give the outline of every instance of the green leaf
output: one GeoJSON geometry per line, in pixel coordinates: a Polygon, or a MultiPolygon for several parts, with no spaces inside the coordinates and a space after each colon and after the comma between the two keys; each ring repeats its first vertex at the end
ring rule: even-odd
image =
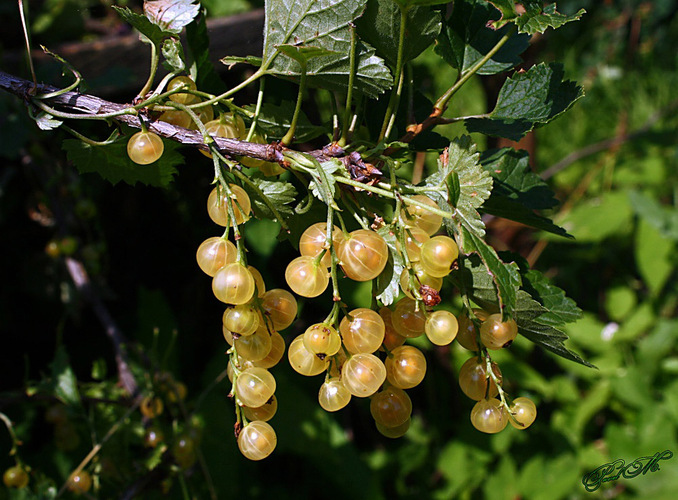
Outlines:
{"type": "Polygon", "coordinates": [[[541,2],[533,2],[527,7],[527,11],[523,14],[515,21],[520,33],[525,33],[532,34],[545,32],[548,28],[552,28],[556,29],[567,23],[578,20],[586,13],[585,9],[580,9],[575,15],[567,16],[556,12],[556,3],[542,7],[541,2]]]}
{"type": "Polygon", "coordinates": [[[37,125],[40,129],[45,131],[49,130],[53,130],[60,127],[64,122],[55,118],[51,115],[43,111],[37,115],[35,120],[37,125]]]}
{"type": "Polygon", "coordinates": [[[249,64],[256,67],[260,67],[262,63],[262,58],[254,56],[243,56],[245,57],[237,56],[227,56],[220,59],[220,63],[221,62],[229,67],[229,69],[234,65],[240,63],[244,63],[249,64]]]}
{"type": "Polygon", "coordinates": [[[383,305],[388,306],[394,303],[400,294],[400,276],[404,268],[404,264],[402,256],[397,250],[396,241],[396,237],[393,231],[393,226],[381,226],[377,231],[385,240],[389,248],[389,259],[385,269],[376,279],[376,287],[374,293],[376,297],[383,305]]]}
{"type": "Polygon", "coordinates": [[[582,317],[582,310],[576,305],[575,301],[567,297],[564,291],[553,284],[539,271],[532,269],[522,275],[523,289],[530,294],[532,298],[536,300],[548,310],[539,316],[538,322],[550,326],[558,326],[574,322],[582,317]]]}
{"type": "MultiPolygon", "coordinates": [[[[250,178],[251,182],[256,185],[281,215],[286,218],[293,215],[293,210],[289,205],[294,202],[297,194],[295,187],[290,183],[283,181],[271,181],[258,178],[250,178]]],[[[255,217],[276,220],[275,216],[261,196],[246,183],[244,183],[243,187],[250,197],[255,217]]]]}
{"type": "Polygon", "coordinates": [[[443,196],[438,192],[432,191],[429,195],[443,210],[453,212],[455,216],[451,219],[445,219],[444,223],[450,233],[454,233],[457,237],[457,242],[464,253],[471,253],[474,247],[468,247],[460,227],[465,227],[469,232],[481,238],[485,235],[484,226],[477,210],[490,195],[492,188],[492,178],[479,163],[479,155],[476,150],[476,146],[468,135],[453,139],[450,144],[446,155],[442,155],[438,162],[438,172],[428,177],[425,181],[425,185],[437,188],[447,186],[447,179],[453,172],[458,176],[459,192],[455,209],[451,207],[448,202],[449,196],[443,196]]]}
{"type": "Polygon", "coordinates": [[[511,78],[507,79],[500,91],[495,109],[490,113],[488,118],[470,118],[465,121],[468,132],[479,132],[487,135],[503,137],[517,141],[530,131],[549,122],[571,107],[579,99],[583,96],[583,89],[571,81],[563,81],[564,72],[561,63],[537,64],[525,72],[518,72],[511,78]]]}
{"type": "Polygon", "coordinates": [[[181,146],[173,141],[163,141],[165,147],[162,157],[151,165],[139,165],[131,161],[127,154],[125,141],[120,141],[104,146],[92,146],[75,139],[68,139],[63,142],[63,148],[67,153],[68,160],[73,162],[80,173],[87,173],[96,172],[114,185],[121,181],[134,186],[137,182],[148,185],[160,187],[166,187],[172,182],[173,176],[177,171],[175,167],[183,163],[183,157],[175,150],[181,146]]]}
{"type": "Polygon", "coordinates": [[[575,237],[578,243],[599,242],[609,237],[614,237],[629,233],[632,226],[632,213],[627,192],[607,192],[601,196],[581,202],[561,219],[557,221],[570,233],[575,237]]]}
{"type": "Polygon", "coordinates": [[[428,6],[441,5],[450,3],[450,0],[394,0],[402,6],[408,7],[411,6],[428,6]]]}
{"type": "MultiPolygon", "coordinates": [[[[284,101],[279,105],[267,103],[262,104],[257,122],[260,129],[263,130],[269,140],[279,140],[286,134],[289,129],[295,106],[291,101],[284,101]]],[[[307,142],[329,131],[327,127],[318,126],[312,124],[304,112],[300,111],[295,132],[295,139],[299,142],[307,142]]],[[[245,109],[254,113],[256,106],[252,105],[246,105],[245,109]]]]}
{"type": "Polygon", "coordinates": [[[551,188],[544,182],[540,176],[533,172],[529,164],[529,154],[523,150],[515,150],[511,148],[492,149],[481,153],[480,162],[484,169],[490,173],[494,179],[493,184],[492,196],[500,196],[515,200],[529,208],[537,210],[555,208],[558,203],[551,188]]]}
{"type": "Polygon", "coordinates": [[[484,269],[480,267],[477,261],[473,260],[463,259],[465,270],[469,271],[470,264],[472,282],[468,282],[469,274],[463,271],[461,275],[463,281],[460,288],[475,299],[497,304],[504,317],[509,316],[514,316],[514,310],[516,306],[516,294],[521,284],[517,263],[505,263],[500,259],[495,250],[482,239],[467,230],[465,226],[461,226],[461,233],[466,244],[468,251],[477,254],[482,262],[484,269]]]}
{"type": "Polygon", "coordinates": [[[312,192],[314,196],[322,201],[326,204],[332,203],[336,192],[335,174],[338,172],[345,172],[344,165],[337,159],[333,158],[321,163],[317,163],[316,170],[321,170],[326,174],[323,176],[318,173],[313,173],[313,180],[310,181],[308,187],[312,192]],[[325,181],[329,183],[328,185],[325,181]]]}
{"type": "Polygon", "coordinates": [[[516,18],[518,14],[515,8],[515,2],[512,0],[486,0],[486,2],[491,4],[495,6],[500,12],[501,16],[499,20],[493,23],[494,29],[498,29],[516,18]]]}
{"type": "Polygon", "coordinates": [[[644,283],[648,286],[653,296],[658,296],[673,272],[675,267],[676,244],[662,235],[647,219],[641,219],[637,226],[635,237],[635,258],[637,266],[644,283]]]}
{"type": "Polygon", "coordinates": [[[569,338],[565,333],[553,327],[543,323],[540,318],[549,311],[536,301],[525,290],[519,290],[516,298],[515,319],[519,328],[519,333],[538,345],[564,358],[589,367],[595,367],[590,363],[586,361],[573,351],[566,348],[563,342],[569,338]]]}
{"type": "Polygon", "coordinates": [[[665,237],[678,242],[678,209],[670,206],[662,206],[657,200],[652,198],[637,191],[630,191],[629,196],[630,202],[635,213],[648,223],[653,226],[665,237]]]}
{"type": "MultiPolygon", "coordinates": [[[[334,55],[314,58],[308,62],[307,70],[308,84],[332,90],[346,91],[350,72],[350,53],[353,25],[364,9],[366,0],[327,0],[320,2],[313,0],[267,0],[265,7],[264,43],[262,65],[271,74],[283,77],[299,77],[301,73],[299,63],[289,58],[280,57],[279,48],[282,44],[310,45],[332,51],[334,55]]],[[[392,87],[392,77],[383,60],[375,55],[375,49],[363,43],[356,43],[356,69],[355,89],[373,98],[392,87]]]]}
{"type": "MultiPolygon", "coordinates": [[[[489,28],[487,24],[488,20],[496,17],[496,9],[482,0],[459,0],[454,2],[454,10],[450,16],[445,22],[434,50],[439,55],[451,66],[463,72],[467,71],[488,53],[511,28],[507,26],[497,30],[489,28]]],[[[520,55],[526,50],[529,45],[530,36],[523,34],[514,34],[491,59],[482,66],[478,74],[494,74],[509,70],[522,62],[520,55]]]]}
{"type": "Polygon", "coordinates": [[[144,13],[149,20],[163,30],[175,34],[179,34],[186,25],[190,24],[200,11],[200,7],[195,0],[154,0],[144,2],[144,13]]]}
{"type": "Polygon", "coordinates": [[[210,58],[209,43],[209,38],[204,14],[197,18],[196,22],[189,24],[186,28],[186,38],[188,50],[193,62],[191,65],[191,73],[198,88],[204,91],[216,94],[219,94],[227,90],[225,83],[219,76],[210,58]]]}
{"type": "Polygon", "coordinates": [[[137,14],[131,11],[129,8],[125,7],[112,6],[124,20],[134,27],[134,28],[142,34],[141,40],[145,42],[150,42],[157,46],[160,46],[163,40],[174,35],[174,33],[163,29],[149,20],[146,16],[137,14]]]}
{"type": "Polygon", "coordinates": [[[480,162],[483,167],[493,178],[493,188],[491,196],[483,205],[481,210],[486,213],[505,218],[562,236],[570,236],[564,229],[554,224],[551,220],[536,213],[535,210],[552,208],[558,204],[553,192],[541,178],[530,169],[529,162],[529,156],[527,152],[505,148],[498,150],[488,150],[481,155],[480,162]]]}
{"type": "MultiPolygon", "coordinates": [[[[394,66],[396,65],[401,21],[401,8],[392,0],[369,0],[365,12],[356,24],[361,38],[376,48],[377,54],[394,66]]],[[[432,44],[439,33],[441,28],[440,12],[424,7],[408,7],[407,16],[404,48],[403,55],[403,63],[412,60],[432,44]]]]}
{"type": "Polygon", "coordinates": [[[161,52],[165,60],[162,65],[169,71],[178,73],[184,71],[185,67],[185,58],[182,44],[177,39],[171,38],[169,39],[165,39],[162,44],[161,52]]]}
{"type": "Polygon", "coordinates": [[[77,381],[73,370],[70,364],[68,354],[63,346],[58,346],[55,357],[51,365],[51,374],[54,394],[56,398],[65,403],[71,405],[80,405],[80,395],[78,390],[77,381]]]}

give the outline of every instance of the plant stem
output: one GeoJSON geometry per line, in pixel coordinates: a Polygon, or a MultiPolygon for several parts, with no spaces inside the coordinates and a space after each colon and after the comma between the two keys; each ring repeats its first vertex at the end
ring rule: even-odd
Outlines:
{"type": "MultiPolygon", "coordinates": [[[[343,177],[335,177],[336,182],[348,185],[383,196],[388,198],[395,199],[397,196],[390,191],[372,186],[350,179],[343,177]]],[[[414,205],[441,216],[445,218],[453,218],[454,213],[447,212],[425,204],[406,196],[401,197],[409,204],[414,205]]]]}
{"type": "Polygon", "coordinates": [[[200,107],[208,105],[214,104],[225,98],[229,97],[256,80],[265,75],[266,71],[264,67],[261,67],[254,73],[248,78],[236,86],[229,90],[213,98],[203,102],[191,105],[190,107],[200,107]]]}
{"type": "Polygon", "coordinates": [[[263,101],[264,92],[265,88],[265,79],[261,79],[259,83],[260,85],[258,93],[257,101],[255,110],[251,125],[247,136],[245,141],[251,142],[253,136],[255,132],[258,119],[263,101]]]}
{"type": "Polygon", "coordinates": [[[307,66],[305,61],[299,61],[301,68],[301,72],[298,95],[294,113],[291,121],[289,130],[281,140],[281,145],[288,146],[293,140],[296,127],[300,113],[304,90],[305,90],[307,74],[307,66]]]}
{"type": "MultiPolygon", "coordinates": [[[[99,452],[105,443],[109,440],[137,409],[144,396],[140,394],[135,400],[134,404],[128,409],[122,417],[115,422],[104,436],[99,443],[97,443],[71,474],[69,478],[81,472],[84,468],[99,452]]],[[[62,486],[56,496],[57,497],[61,496],[64,492],[68,484],[68,479],[62,486]]]]}
{"type": "Polygon", "coordinates": [[[148,93],[153,83],[157,69],[159,60],[158,53],[158,49],[155,43],[151,43],[151,65],[149,77],[147,81],[144,86],[139,93],[138,96],[142,98],[148,93]]]}
{"type": "Polygon", "coordinates": [[[96,141],[87,137],[73,129],[69,127],[62,123],[61,128],[83,142],[92,146],[104,146],[110,144],[116,141],[119,135],[118,130],[114,131],[114,138],[110,138],[103,141],[96,141]]]}
{"type": "Polygon", "coordinates": [[[396,63],[396,69],[394,77],[394,82],[398,86],[392,92],[389,101],[384,119],[379,137],[379,142],[388,137],[394,121],[401,94],[403,77],[402,77],[404,45],[408,8],[403,7],[398,4],[400,8],[400,26],[398,48],[396,63]]]}
{"type": "Polygon", "coordinates": [[[448,103],[452,96],[475,74],[480,70],[485,63],[489,61],[514,34],[516,28],[515,27],[507,32],[488,53],[465,73],[461,73],[459,78],[455,84],[442,95],[436,102],[433,109],[442,110],[446,109],[448,103]]]}
{"type": "Polygon", "coordinates": [[[351,43],[349,61],[349,66],[350,70],[349,75],[348,87],[342,125],[342,132],[341,137],[338,142],[339,146],[343,147],[347,144],[349,132],[354,83],[356,71],[355,60],[356,44],[357,46],[355,27],[353,24],[349,24],[349,28],[351,33],[351,43]]]}
{"type": "Polygon", "coordinates": [[[30,49],[30,42],[25,15],[23,4],[23,0],[18,0],[19,11],[23,30],[27,53],[27,56],[31,73],[33,80],[34,86],[34,90],[37,86],[37,80],[32,57],[30,49]]]}

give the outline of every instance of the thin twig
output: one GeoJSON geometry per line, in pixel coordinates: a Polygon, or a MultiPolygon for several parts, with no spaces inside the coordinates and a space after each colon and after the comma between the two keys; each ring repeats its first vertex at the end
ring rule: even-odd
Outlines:
{"type": "Polygon", "coordinates": [[[618,146],[635,139],[649,132],[654,125],[665,116],[678,108],[678,99],[672,102],[664,108],[653,113],[643,125],[635,131],[615,136],[590,145],[573,152],[539,174],[544,179],[548,179],[570,165],[584,158],[618,146]]]}
{"type": "Polygon", "coordinates": [[[66,257],[66,265],[69,273],[77,289],[82,295],[92,306],[96,315],[104,327],[107,335],[113,344],[118,372],[121,383],[123,387],[131,396],[137,394],[138,386],[136,380],[130,369],[127,359],[126,346],[126,340],[123,334],[111,316],[108,310],[95,290],[92,285],[87,272],[82,263],[71,257],[66,257]]]}
{"type": "MultiPolygon", "coordinates": [[[[111,102],[98,97],[73,91],[63,93],[35,103],[32,93],[36,91],[32,82],[0,71],[0,88],[19,97],[25,101],[41,107],[50,106],[56,110],[67,112],[72,115],[66,118],[97,119],[104,115],[116,114],[109,119],[124,123],[133,128],[141,128],[138,112],[131,105],[111,102]]],[[[283,152],[287,149],[279,144],[261,144],[219,137],[212,137],[221,152],[229,156],[245,156],[272,162],[284,163],[283,152]]],[[[150,121],[147,125],[148,130],[168,139],[199,149],[210,151],[201,132],[184,128],[161,121],[150,121]]],[[[345,153],[342,148],[329,145],[321,149],[304,152],[322,162],[331,157],[343,157],[345,153]]],[[[38,93],[46,93],[58,91],[60,89],[49,85],[37,84],[38,93]]]]}

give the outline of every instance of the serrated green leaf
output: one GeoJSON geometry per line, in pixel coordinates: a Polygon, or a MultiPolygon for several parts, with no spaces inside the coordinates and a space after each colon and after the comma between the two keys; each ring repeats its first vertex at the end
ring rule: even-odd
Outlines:
{"type": "Polygon", "coordinates": [[[480,164],[494,177],[492,196],[496,195],[513,199],[529,208],[537,210],[553,208],[559,204],[551,188],[546,184],[540,176],[533,172],[529,164],[529,154],[523,150],[515,150],[511,148],[504,148],[484,151],[480,156],[480,164]]]}
{"type": "Polygon", "coordinates": [[[317,174],[313,174],[313,180],[310,181],[308,186],[314,196],[327,204],[329,203],[325,190],[321,186],[326,180],[330,183],[326,186],[333,201],[336,192],[335,172],[345,171],[343,164],[337,159],[334,158],[318,164],[317,168],[323,170],[326,176],[321,176],[317,174]]]}
{"type": "Polygon", "coordinates": [[[141,36],[142,41],[152,43],[157,46],[160,46],[163,40],[174,35],[174,33],[164,30],[160,27],[149,20],[146,16],[137,14],[131,11],[129,8],[125,7],[112,6],[123,19],[141,33],[142,37],[141,36]]]}
{"type": "Polygon", "coordinates": [[[549,311],[546,308],[533,299],[528,293],[523,290],[519,290],[516,297],[515,318],[519,328],[519,333],[538,345],[564,358],[589,367],[595,368],[595,366],[583,359],[576,353],[566,348],[563,342],[569,338],[565,333],[551,326],[542,323],[538,320],[549,311]]]}
{"type": "MultiPolygon", "coordinates": [[[[293,210],[290,204],[294,202],[297,194],[295,187],[290,183],[283,181],[271,181],[258,178],[249,178],[261,191],[268,200],[285,219],[289,216],[293,216],[293,210]]],[[[276,218],[274,214],[259,193],[251,188],[248,184],[243,184],[243,187],[248,194],[252,202],[252,207],[256,217],[275,220],[276,218]]]]}
{"type": "Polygon", "coordinates": [[[66,404],[73,405],[79,405],[81,401],[76,378],[73,370],[70,364],[68,354],[63,346],[59,346],[56,351],[55,357],[51,365],[51,372],[54,395],[55,397],[66,404]]]}
{"type": "Polygon", "coordinates": [[[517,141],[530,131],[549,122],[567,110],[584,95],[582,88],[570,81],[563,81],[564,72],[561,63],[537,64],[525,72],[518,72],[511,78],[507,79],[500,91],[495,109],[490,113],[488,118],[471,118],[464,121],[468,132],[479,132],[487,135],[503,137],[517,141]]]}
{"type": "Polygon", "coordinates": [[[392,232],[392,226],[383,226],[376,231],[385,239],[389,249],[389,258],[385,269],[377,278],[375,294],[377,299],[382,302],[383,305],[388,306],[394,303],[400,294],[400,276],[404,268],[403,258],[397,249],[396,242],[396,236],[392,232]]]}
{"type": "MultiPolygon", "coordinates": [[[[350,53],[352,34],[352,25],[361,14],[367,0],[267,0],[265,7],[264,43],[262,64],[269,74],[285,77],[299,77],[301,73],[299,63],[286,57],[280,57],[278,47],[283,44],[310,45],[323,48],[335,53],[335,55],[313,58],[307,65],[307,83],[328,89],[346,91],[350,72],[350,53]]],[[[355,89],[374,98],[392,87],[392,77],[383,60],[375,55],[375,49],[361,42],[356,44],[355,67],[355,89]]]]}
{"type": "Polygon", "coordinates": [[[522,275],[523,280],[523,289],[530,294],[532,298],[536,300],[545,307],[546,311],[538,317],[538,322],[547,325],[555,327],[574,322],[582,317],[582,310],[576,305],[575,301],[566,296],[564,291],[551,283],[542,273],[536,270],[532,269],[522,275]]]}
{"type": "Polygon", "coordinates": [[[425,185],[437,188],[446,186],[447,179],[454,171],[459,179],[459,194],[455,208],[451,207],[448,201],[450,195],[444,196],[437,192],[433,191],[428,195],[437,202],[441,209],[455,213],[453,218],[443,220],[448,232],[455,234],[461,250],[467,254],[475,250],[467,246],[460,228],[464,227],[470,232],[481,238],[485,235],[484,225],[477,210],[490,195],[492,188],[492,177],[479,165],[479,155],[476,150],[476,146],[468,135],[453,139],[449,145],[447,156],[442,155],[438,162],[438,172],[428,177],[425,181],[425,185]]]}
{"type": "MultiPolygon", "coordinates": [[[[269,140],[279,140],[286,134],[289,129],[295,106],[291,101],[284,101],[279,105],[267,103],[262,104],[257,122],[258,126],[266,135],[269,140]]],[[[317,126],[312,124],[304,112],[300,111],[295,132],[295,140],[298,142],[307,142],[329,131],[328,127],[317,126]]],[[[253,113],[257,107],[253,105],[248,105],[244,108],[253,113]]]]}
{"type": "MultiPolygon", "coordinates": [[[[489,28],[487,24],[489,19],[496,19],[498,14],[495,8],[481,0],[460,0],[454,2],[454,9],[449,18],[445,21],[441,32],[434,50],[451,66],[463,72],[467,71],[488,53],[511,28],[507,25],[497,30],[489,28]]],[[[489,61],[482,66],[478,73],[487,75],[494,74],[509,70],[522,62],[520,55],[526,50],[529,45],[530,36],[523,34],[514,34],[489,61]]]]}
{"type": "Polygon", "coordinates": [[[495,29],[499,29],[507,23],[512,21],[518,16],[517,12],[515,8],[515,4],[514,0],[486,0],[486,2],[492,4],[499,10],[501,15],[500,19],[492,23],[495,29]]]}
{"type": "Polygon", "coordinates": [[[493,178],[493,188],[491,196],[482,206],[482,212],[505,218],[562,236],[569,236],[564,229],[554,224],[551,220],[536,213],[535,210],[552,208],[558,204],[553,192],[541,178],[530,169],[529,162],[529,154],[524,151],[517,151],[511,148],[506,148],[498,150],[489,150],[481,154],[480,162],[483,167],[493,178]]]}
{"type": "Polygon", "coordinates": [[[169,71],[178,73],[184,71],[185,67],[185,58],[182,44],[177,39],[171,38],[169,39],[165,39],[162,44],[161,52],[165,60],[162,65],[169,71]]]}
{"type": "Polygon", "coordinates": [[[210,58],[209,43],[209,37],[205,20],[204,12],[197,20],[186,27],[186,37],[188,53],[192,59],[191,70],[190,72],[196,83],[197,88],[209,93],[219,94],[227,90],[226,85],[217,73],[213,63],[210,58]]]}
{"type": "Polygon", "coordinates": [[[53,130],[60,127],[64,122],[55,118],[51,115],[43,111],[38,114],[35,120],[37,125],[40,129],[45,131],[49,130],[53,130]]]}
{"type": "Polygon", "coordinates": [[[80,173],[89,173],[96,172],[114,185],[121,181],[134,186],[137,182],[148,185],[160,187],[166,187],[172,182],[173,176],[177,171],[175,167],[184,163],[183,156],[176,151],[180,145],[172,141],[164,141],[165,148],[162,157],[151,165],[139,165],[131,161],[127,154],[125,141],[120,141],[104,146],[92,146],[75,139],[64,140],[62,147],[67,153],[68,160],[73,162],[80,173]]]}
{"type": "Polygon", "coordinates": [[[567,23],[578,20],[586,13],[585,9],[580,9],[576,14],[569,16],[564,15],[557,12],[555,3],[544,7],[541,6],[541,2],[529,5],[526,12],[516,19],[516,24],[520,33],[532,34],[545,32],[549,28],[556,29],[567,23]]]}
{"type": "MultiPolygon", "coordinates": [[[[387,60],[391,65],[395,66],[397,58],[401,20],[401,8],[392,0],[370,0],[364,13],[356,23],[360,37],[376,48],[377,54],[387,60]]],[[[415,7],[409,6],[407,12],[406,30],[403,54],[403,63],[412,60],[431,45],[440,32],[441,26],[440,12],[424,7],[415,7]]]]}
{"type": "Polygon", "coordinates": [[[144,13],[149,20],[163,30],[175,34],[179,34],[183,28],[192,22],[194,18],[199,14],[200,7],[195,0],[156,0],[150,1],[146,0],[144,3],[144,13]]]}
{"type": "MultiPolygon", "coordinates": [[[[474,234],[467,230],[465,226],[461,226],[461,233],[466,244],[468,251],[477,254],[480,258],[485,268],[485,272],[490,276],[495,288],[495,302],[504,316],[513,316],[516,305],[516,295],[521,284],[520,273],[519,275],[517,263],[504,263],[498,256],[495,250],[483,240],[474,234]]],[[[476,284],[474,282],[471,288],[466,287],[468,292],[475,297],[476,284]]],[[[487,286],[482,287],[487,289],[487,286]]]]}

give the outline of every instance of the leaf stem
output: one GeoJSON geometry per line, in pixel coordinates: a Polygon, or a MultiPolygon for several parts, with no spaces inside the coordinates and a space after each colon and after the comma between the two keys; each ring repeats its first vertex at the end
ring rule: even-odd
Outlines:
{"type": "Polygon", "coordinates": [[[349,25],[351,36],[351,43],[349,57],[349,80],[343,119],[342,124],[342,132],[341,137],[338,142],[339,146],[343,147],[349,142],[349,133],[351,118],[351,110],[353,95],[353,90],[356,72],[355,61],[355,56],[357,41],[356,29],[352,22],[349,25]]]}
{"type": "Polygon", "coordinates": [[[393,81],[397,83],[397,87],[392,91],[387,108],[379,137],[379,141],[384,140],[389,134],[394,123],[402,89],[403,75],[404,44],[405,38],[408,8],[402,6],[398,3],[400,10],[400,26],[398,48],[396,63],[396,69],[393,81]]]}
{"type": "Polygon", "coordinates": [[[259,88],[254,116],[252,118],[252,122],[247,136],[245,140],[251,142],[252,139],[256,130],[256,126],[263,102],[264,93],[265,87],[265,79],[261,79],[259,83],[259,88]]]}
{"type": "Polygon", "coordinates": [[[119,135],[119,131],[115,130],[111,137],[103,141],[96,141],[87,137],[73,129],[69,127],[62,123],[61,128],[83,142],[92,146],[103,146],[111,144],[116,141],[119,135]]]}
{"type": "Polygon", "coordinates": [[[149,91],[154,81],[159,61],[158,48],[156,44],[152,42],[151,47],[151,64],[149,77],[145,84],[142,88],[138,95],[139,97],[144,98],[149,91]]]}
{"type": "Polygon", "coordinates": [[[294,113],[291,121],[289,130],[281,140],[281,145],[288,146],[293,141],[294,135],[301,109],[301,106],[303,98],[303,94],[306,86],[307,72],[307,63],[303,60],[299,60],[301,71],[298,95],[294,113]]]}
{"type": "Polygon", "coordinates": [[[200,107],[209,105],[214,104],[234,94],[251,83],[255,81],[266,74],[266,70],[263,66],[254,73],[248,78],[236,86],[229,90],[211,99],[204,101],[200,103],[193,104],[189,107],[200,107]]]}
{"type": "MultiPolygon", "coordinates": [[[[397,196],[390,191],[366,184],[350,179],[343,177],[335,177],[336,182],[348,185],[383,196],[388,198],[395,199],[397,196]]],[[[454,217],[454,213],[444,211],[428,205],[406,196],[401,196],[408,204],[416,206],[441,216],[449,219],[454,217]]]]}
{"type": "Polygon", "coordinates": [[[466,72],[460,73],[460,77],[455,84],[446,91],[436,102],[434,106],[434,110],[445,110],[449,101],[456,92],[493,57],[514,34],[516,28],[514,27],[507,32],[484,57],[477,62],[466,72]]]}
{"type": "Polygon", "coordinates": [[[27,53],[27,57],[31,73],[33,79],[34,89],[37,88],[37,80],[32,57],[30,47],[30,42],[25,15],[23,4],[23,0],[18,0],[19,11],[23,30],[27,53]]]}

